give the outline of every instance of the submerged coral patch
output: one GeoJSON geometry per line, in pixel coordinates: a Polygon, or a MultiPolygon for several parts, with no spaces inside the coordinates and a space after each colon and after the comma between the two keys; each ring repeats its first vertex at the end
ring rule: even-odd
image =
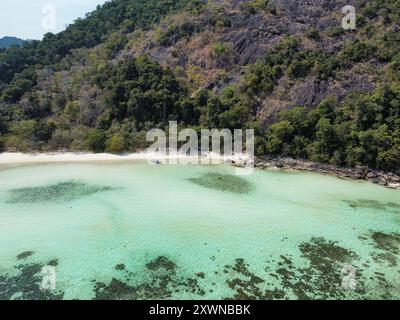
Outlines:
{"type": "Polygon", "coordinates": [[[212,172],[209,172],[204,174],[199,177],[193,178],[189,178],[188,180],[196,184],[206,188],[222,191],[226,191],[234,193],[242,194],[249,193],[253,188],[252,184],[246,180],[240,177],[233,175],[216,173],[212,172]]]}
{"type": "Polygon", "coordinates": [[[224,273],[229,273],[234,274],[234,278],[225,280],[230,288],[236,292],[232,297],[226,297],[225,300],[262,300],[283,299],[285,296],[285,292],[279,288],[267,289],[262,288],[258,285],[266,283],[264,282],[266,281],[249,270],[250,266],[246,263],[244,259],[238,258],[233,266],[226,265],[225,268],[224,273]]]}
{"type": "Polygon", "coordinates": [[[156,271],[157,270],[164,269],[168,271],[172,271],[175,270],[176,266],[175,263],[171,261],[168,258],[161,256],[146,264],[146,267],[150,270],[156,271]]]}
{"type": "Polygon", "coordinates": [[[377,232],[373,232],[372,234],[372,238],[375,244],[376,248],[393,253],[394,254],[400,254],[400,233],[389,233],[377,232]]]}
{"type": "MultiPolygon", "coordinates": [[[[265,257],[259,257],[266,262],[263,269],[250,264],[243,258],[236,258],[231,265],[218,266],[213,270],[222,283],[212,282],[211,272],[208,277],[204,272],[188,273],[186,267],[166,256],[160,256],[146,261],[137,269],[131,270],[123,261],[115,265],[116,275],[110,276],[108,281],[93,279],[93,298],[100,300],[131,300],[142,299],[146,300],[171,299],[209,299],[208,292],[215,292],[217,284],[225,292],[220,297],[228,300],[315,299],[398,299],[398,284],[387,277],[381,269],[370,270],[370,260],[363,260],[354,252],[337,243],[318,236],[299,244],[297,253],[265,257]],[[349,275],[353,277],[353,286],[346,280],[349,275]]],[[[45,291],[39,286],[43,278],[42,270],[44,266],[58,266],[58,259],[53,259],[45,263],[30,263],[26,260],[15,268],[16,273],[0,275],[0,300],[11,299],[62,299],[65,293],[61,291],[45,291]]],[[[400,233],[371,232],[367,235],[363,235],[360,239],[367,242],[371,247],[371,259],[388,262],[384,267],[397,269],[397,260],[400,253],[400,233]]],[[[24,260],[32,255],[33,251],[26,251],[17,256],[24,260]]]]}
{"type": "Polygon", "coordinates": [[[370,254],[374,260],[379,263],[388,263],[390,267],[395,267],[399,264],[400,254],[400,233],[387,233],[375,231],[371,231],[369,234],[361,236],[360,239],[364,241],[368,241],[373,247],[376,250],[370,253],[370,254]]]}
{"type": "Polygon", "coordinates": [[[234,265],[225,267],[229,274],[227,285],[236,292],[226,299],[344,299],[367,299],[380,298],[389,299],[394,298],[393,292],[396,292],[396,288],[391,288],[383,274],[378,273],[373,277],[368,277],[374,286],[374,290],[367,290],[367,279],[362,268],[358,267],[361,263],[364,267],[368,267],[367,261],[361,261],[355,252],[341,246],[337,242],[327,240],[323,238],[313,238],[309,241],[304,242],[299,245],[299,252],[304,261],[295,263],[295,259],[290,255],[282,256],[276,261],[273,257],[269,258],[265,273],[256,274],[250,270],[251,266],[242,259],[237,259],[234,265]],[[354,273],[354,287],[348,288],[346,279],[349,275],[349,270],[354,273]],[[277,265],[273,269],[273,264],[277,265]]]}
{"type": "Polygon", "coordinates": [[[64,295],[63,291],[56,290],[44,289],[41,285],[43,279],[43,275],[42,271],[44,266],[54,266],[55,259],[46,264],[40,263],[23,264],[15,266],[17,273],[16,275],[10,275],[8,274],[0,275],[0,300],[59,300],[63,299],[64,295]]]}
{"type": "Polygon", "coordinates": [[[227,280],[228,286],[235,291],[234,295],[227,299],[268,299],[341,299],[346,298],[350,294],[357,296],[363,296],[364,292],[363,277],[358,278],[358,287],[353,291],[349,293],[342,285],[342,271],[343,267],[358,259],[357,255],[353,252],[340,246],[335,242],[327,240],[323,238],[312,238],[310,241],[301,243],[299,246],[300,253],[306,264],[295,264],[290,256],[281,256],[277,262],[275,270],[270,270],[270,264],[265,269],[267,275],[257,275],[250,271],[250,266],[242,259],[237,259],[233,266],[225,266],[235,278],[227,280]]]}
{"type": "Polygon", "coordinates": [[[118,263],[115,267],[116,270],[121,271],[125,270],[126,268],[125,264],[121,263],[119,265],[118,263]]]}
{"type": "Polygon", "coordinates": [[[146,264],[143,272],[137,273],[133,273],[127,272],[130,276],[123,281],[114,277],[108,284],[94,281],[95,285],[94,289],[95,293],[95,299],[100,300],[111,300],[164,299],[169,299],[173,298],[175,294],[183,293],[201,296],[205,296],[205,291],[199,286],[198,281],[195,277],[186,277],[179,274],[178,265],[164,256],[160,256],[146,264]]]}
{"type": "Polygon", "coordinates": [[[63,202],[72,201],[82,197],[91,195],[99,192],[103,192],[113,190],[113,188],[109,186],[102,186],[85,184],[85,183],[77,181],[68,181],[42,187],[32,187],[15,189],[9,190],[9,196],[7,202],[12,204],[23,203],[57,202],[63,202]]]}
{"type": "Polygon", "coordinates": [[[399,204],[392,202],[383,202],[375,200],[361,199],[357,200],[344,200],[344,202],[348,204],[351,208],[358,209],[368,209],[383,210],[400,209],[400,204],[399,204]]]}
{"type": "Polygon", "coordinates": [[[22,252],[22,253],[16,256],[17,260],[22,260],[27,258],[33,255],[35,253],[32,251],[24,251],[26,252],[22,252]]]}

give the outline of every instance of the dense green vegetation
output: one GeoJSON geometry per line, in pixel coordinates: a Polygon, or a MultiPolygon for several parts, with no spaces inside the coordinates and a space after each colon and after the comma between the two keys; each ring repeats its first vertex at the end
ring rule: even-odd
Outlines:
{"type": "Polygon", "coordinates": [[[170,12],[184,8],[195,9],[201,6],[201,1],[179,0],[169,0],[165,1],[153,0],[142,1],[138,0],[120,0],[107,2],[102,6],[98,6],[97,10],[89,14],[83,19],[79,18],[64,31],[55,35],[50,33],[46,34],[42,41],[31,41],[21,47],[13,47],[8,50],[0,50],[0,94],[2,88],[7,87],[6,93],[3,93],[3,99],[14,103],[21,97],[23,93],[31,89],[36,84],[35,72],[38,68],[49,65],[58,64],[72,49],[81,48],[90,48],[102,42],[106,36],[114,31],[125,33],[131,32],[136,28],[148,28],[170,12]]]}
{"type": "Polygon", "coordinates": [[[400,166],[400,86],[391,87],[383,86],[368,94],[352,94],[340,103],[332,97],[325,99],[315,110],[307,111],[302,107],[298,107],[291,110],[280,112],[279,121],[271,126],[267,139],[266,149],[272,153],[310,159],[314,161],[350,166],[362,165],[385,170],[391,170],[400,166]]]}
{"type": "MultiPolygon", "coordinates": [[[[347,42],[339,51],[333,52],[318,50],[303,49],[296,38],[287,37],[267,54],[265,59],[251,66],[246,76],[246,89],[248,94],[257,97],[266,95],[273,90],[278,80],[284,75],[293,80],[304,78],[311,74],[322,80],[334,79],[342,72],[348,72],[354,65],[375,60],[383,64],[382,71],[384,75],[381,79],[377,89],[370,93],[351,92],[341,101],[331,95],[320,103],[316,109],[310,110],[300,106],[279,113],[277,122],[262,133],[263,137],[258,147],[258,153],[265,153],[288,156],[343,166],[364,166],[386,170],[400,170],[400,56],[400,38],[396,28],[391,25],[400,19],[400,1],[391,1],[385,7],[378,1],[370,1],[361,5],[360,37],[347,42]],[[373,29],[378,16],[382,17],[383,24],[388,28],[383,37],[373,29]]],[[[317,40],[319,36],[316,30],[307,30],[306,36],[317,40]]]]}
{"type": "Polygon", "coordinates": [[[11,37],[7,36],[6,37],[0,38],[0,49],[3,49],[11,47],[13,45],[18,45],[16,46],[22,45],[25,41],[21,39],[15,37],[11,37]]]}
{"type": "MultiPolygon", "coordinates": [[[[84,150],[116,152],[132,151],[146,147],[145,134],[150,128],[166,126],[169,120],[177,120],[181,127],[203,128],[254,128],[256,132],[256,150],[259,155],[267,153],[297,157],[344,166],[360,165],[387,170],[398,170],[400,166],[400,34],[394,24],[400,20],[400,0],[388,0],[384,6],[377,0],[362,2],[360,9],[357,33],[332,51],[318,46],[305,46],[306,41],[318,42],[322,38],[336,39],[343,36],[344,30],[333,28],[321,31],[311,27],[306,30],[303,36],[285,36],[265,54],[264,58],[248,66],[242,80],[216,92],[206,89],[191,91],[172,70],[161,66],[145,56],[118,56],[128,43],[136,40],[139,29],[150,28],[168,14],[184,9],[186,14],[176,17],[181,23],[168,25],[167,29],[155,28],[160,45],[167,46],[206,28],[191,21],[190,14],[195,15],[202,9],[203,1],[178,0],[158,1],[116,0],[107,3],[83,19],[79,19],[65,31],[56,35],[47,34],[42,41],[32,41],[23,46],[0,50],[0,150],[84,150]],[[366,69],[369,64],[373,64],[376,89],[371,93],[350,92],[343,98],[329,96],[314,109],[307,109],[303,106],[293,106],[277,115],[276,123],[266,126],[257,119],[257,110],[284,78],[291,84],[303,81],[312,75],[317,81],[338,81],[355,66],[366,69]]],[[[215,41],[211,46],[213,54],[223,66],[225,57],[230,56],[231,45],[215,41]]],[[[210,12],[209,23],[213,28],[229,28],[232,22],[219,11],[210,12]]],[[[272,14],[263,1],[250,1],[240,7],[248,14],[253,14],[259,10],[272,14]]]]}
{"type": "Polygon", "coordinates": [[[57,149],[87,150],[117,152],[146,147],[145,133],[152,128],[166,126],[170,120],[175,120],[185,126],[193,126],[227,128],[239,128],[244,126],[249,118],[249,109],[242,96],[235,94],[235,87],[227,87],[219,98],[208,90],[202,90],[194,97],[189,97],[186,89],[179,83],[171,70],[163,68],[145,57],[123,59],[117,63],[104,65],[100,74],[96,68],[85,74],[86,81],[90,82],[84,93],[75,85],[62,89],[57,82],[48,88],[47,96],[36,90],[19,104],[15,104],[12,108],[4,104],[0,104],[0,114],[1,120],[0,133],[4,135],[4,139],[8,148],[24,151],[34,149],[48,150],[57,149]],[[60,90],[70,90],[70,99],[66,100],[64,95],[60,90]]]}

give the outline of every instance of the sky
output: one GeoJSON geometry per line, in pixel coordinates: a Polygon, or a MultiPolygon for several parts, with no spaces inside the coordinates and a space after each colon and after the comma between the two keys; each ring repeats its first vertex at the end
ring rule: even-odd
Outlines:
{"type": "Polygon", "coordinates": [[[107,0],[0,0],[0,38],[6,36],[15,36],[24,39],[41,39],[45,33],[49,32],[56,33],[65,29],[66,25],[71,24],[77,17],[84,17],[85,13],[89,12],[94,10],[98,4],[103,4],[107,0]]]}

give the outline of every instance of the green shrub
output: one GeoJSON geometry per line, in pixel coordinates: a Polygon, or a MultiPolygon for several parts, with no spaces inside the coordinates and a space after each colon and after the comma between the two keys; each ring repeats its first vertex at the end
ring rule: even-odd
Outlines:
{"type": "Polygon", "coordinates": [[[320,37],[318,29],[314,27],[309,27],[311,28],[308,28],[306,32],[306,36],[311,39],[318,40],[320,37]]]}
{"type": "Polygon", "coordinates": [[[112,135],[106,142],[106,151],[112,153],[120,153],[126,150],[125,141],[123,137],[118,135],[112,135]]]}
{"type": "Polygon", "coordinates": [[[105,143],[106,141],[106,133],[101,130],[95,129],[91,129],[87,134],[85,138],[86,143],[88,147],[91,151],[98,152],[104,152],[106,147],[105,143]]]}
{"type": "Polygon", "coordinates": [[[0,134],[0,152],[3,152],[5,150],[5,146],[4,141],[2,136],[0,134]]]}
{"type": "Polygon", "coordinates": [[[296,157],[305,157],[314,161],[350,166],[361,165],[390,171],[399,169],[400,149],[399,122],[397,116],[400,105],[400,89],[395,86],[381,86],[371,93],[365,94],[357,93],[349,94],[344,101],[340,102],[332,98],[328,98],[320,103],[316,109],[308,112],[303,108],[297,108],[279,113],[279,121],[270,127],[267,135],[266,152],[277,154],[284,154],[296,157]]]}

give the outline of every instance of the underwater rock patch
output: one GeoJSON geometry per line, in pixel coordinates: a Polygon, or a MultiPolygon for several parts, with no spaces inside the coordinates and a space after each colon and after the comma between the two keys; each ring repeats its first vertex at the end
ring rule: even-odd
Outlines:
{"type": "Polygon", "coordinates": [[[146,267],[150,270],[156,271],[157,270],[164,269],[168,271],[174,271],[176,267],[175,263],[171,261],[165,257],[163,256],[161,256],[146,264],[146,267]]]}
{"type": "Polygon", "coordinates": [[[266,281],[249,270],[250,266],[246,263],[244,259],[238,258],[233,266],[224,266],[227,271],[234,271],[234,274],[238,276],[234,278],[226,280],[229,287],[235,291],[234,295],[230,297],[226,297],[225,300],[260,300],[285,299],[285,292],[282,290],[277,288],[269,289],[261,288],[258,286],[266,281]]]}
{"type": "Polygon", "coordinates": [[[303,257],[309,260],[311,265],[321,270],[325,269],[330,262],[337,263],[348,263],[355,259],[359,258],[355,253],[349,250],[338,245],[337,241],[329,241],[324,239],[320,237],[315,237],[310,240],[312,241],[302,243],[299,247],[303,257]]]}
{"type": "Polygon", "coordinates": [[[400,209],[400,204],[399,204],[392,202],[383,202],[375,200],[361,199],[357,200],[342,200],[346,203],[352,208],[356,209],[360,209],[364,208],[369,209],[383,210],[400,209]]]}
{"type": "Polygon", "coordinates": [[[82,197],[91,195],[99,192],[103,192],[113,190],[113,188],[109,186],[104,186],[90,185],[77,181],[68,181],[64,182],[61,182],[57,184],[41,187],[32,187],[15,189],[9,190],[9,196],[7,202],[12,204],[23,203],[59,202],[63,202],[72,201],[82,197]]]}
{"type": "Polygon", "coordinates": [[[193,278],[189,278],[179,275],[177,266],[174,262],[163,256],[160,256],[145,265],[145,271],[137,274],[145,275],[145,279],[139,279],[136,274],[131,273],[131,278],[124,281],[114,278],[107,284],[95,281],[94,290],[96,300],[142,300],[165,299],[171,299],[175,293],[183,293],[192,294],[200,296],[205,296],[205,291],[199,285],[197,279],[193,278]]]}
{"type": "Polygon", "coordinates": [[[17,260],[22,260],[27,258],[33,255],[35,253],[32,251],[24,251],[26,252],[22,252],[22,253],[16,256],[17,260]]]}
{"type": "Polygon", "coordinates": [[[122,264],[117,264],[115,267],[116,270],[121,271],[125,270],[126,268],[125,264],[121,263],[122,264]]]}
{"type": "Polygon", "coordinates": [[[199,177],[195,178],[189,178],[188,180],[193,183],[201,186],[207,188],[220,191],[225,191],[240,194],[244,194],[248,193],[253,189],[253,185],[249,182],[243,178],[234,175],[224,174],[210,172],[204,174],[199,177]]]}
{"type": "Polygon", "coordinates": [[[58,266],[58,259],[52,259],[54,260],[50,260],[47,264],[48,266],[52,266],[54,267],[58,266]]]}
{"type": "Polygon", "coordinates": [[[400,253],[400,233],[389,233],[377,232],[373,232],[371,236],[375,244],[376,248],[386,251],[387,251],[396,255],[400,253]]]}
{"type": "Polygon", "coordinates": [[[285,291],[291,291],[296,298],[301,300],[310,299],[342,299],[353,296],[365,294],[363,279],[359,269],[352,263],[358,260],[358,256],[352,251],[340,246],[334,241],[327,240],[321,237],[314,237],[310,241],[301,243],[299,247],[301,255],[308,263],[303,266],[296,266],[290,257],[282,257],[275,272],[285,291]],[[352,290],[348,290],[342,286],[343,276],[343,268],[347,266],[352,266],[357,274],[357,286],[352,290]]]}
{"type": "Polygon", "coordinates": [[[64,293],[58,290],[45,290],[40,286],[43,279],[42,270],[45,265],[50,265],[50,261],[48,264],[36,263],[26,264],[22,264],[14,267],[19,272],[15,275],[10,275],[8,274],[0,275],[0,300],[59,300],[63,299],[64,293]]]}
{"type": "Polygon", "coordinates": [[[364,269],[369,267],[368,261],[363,260],[354,252],[343,247],[339,246],[338,242],[327,240],[323,238],[312,238],[312,239],[299,245],[299,249],[303,258],[308,262],[308,266],[295,266],[293,262],[281,261],[281,267],[274,271],[278,275],[285,290],[291,290],[298,299],[393,299],[398,293],[399,288],[388,283],[383,274],[376,274],[376,277],[367,276],[364,269]],[[346,279],[349,276],[354,277],[354,287],[347,287],[348,283],[346,279]],[[351,270],[355,273],[352,275],[348,272],[351,270]],[[359,265],[363,266],[361,269],[359,265]]]}
{"type": "MultiPolygon", "coordinates": [[[[235,291],[234,295],[225,299],[246,299],[254,300],[259,299],[263,300],[278,299],[341,299],[362,297],[366,294],[364,280],[360,269],[354,267],[357,274],[357,287],[350,291],[342,286],[343,274],[343,267],[347,265],[351,265],[359,258],[355,253],[338,245],[338,243],[333,241],[329,241],[323,238],[313,238],[309,241],[299,244],[299,250],[306,263],[297,266],[293,261],[291,256],[287,256],[281,255],[277,261],[275,270],[270,270],[270,264],[265,269],[266,274],[262,275],[257,275],[249,270],[250,266],[242,259],[237,259],[233,266],[225,266],[229,271],[230,277],[227,281],[228,286],[235,291]]],[[[272,260],[267,263],[276,262],[272,260]]]]}
{"type": "MultiPolygon", "coordinates": [[[[372,275],[364,276],[364,268],[369,268],[369,261],[361,260],[356,253],[342,246],[338,242],[319,237],[315,237],[301,243],[298,248],[301,260],[294,260],[292,255],[282,255],[276,258],[272,257],[266,260],[268,264],[264,270],[256,273],[251,270],[251,266],[242,258],[237,258],[232,265],[226,265],[214,273],[220,275],[233,293],[226,296],[224,300],[261,300],[284,299],[390,299],[395,298],[398,288],[385,278],[385,274],[376,272],[372,275]],[[355,275],[355,286],[351,288],[345,287],[343,280],[349,267],[354,269],[355,275]],[[367,278],[369,282],[367,287],[367,278]]],[[[181,274],[179,266],[173,261],[164,256],[160,256],[144,264],[144,271],[135,273],[127,272],[130,276],[123,279],[114,278],[108,283],[95,282],[95,298],[100,300],[111,299],[174,299],[176,295],[186,297],[193,295],[200,298],[207,294],[199,282],[203,283],[206,275],[202,272],[197,273],[192,277],[187,277],[181,274]]],[[[384,236],[378,233],[373,236],[377,242],[377,246],[393,251],[395,247],[395,242],[399,240],[398,235],[394,234],[384,236]]]]}
{"type": "Polygon", "coordinates": [[[387,233],[375,231],[371,231],[371,233],[366,235],[360,236],[359,238],[364,241],[369,241],[372,246],[374,247],[375,251],[370,253],[375,262],[381,263],[386,261],[391,267],[395,267],[398,265],[398,261],[400,254],[400,233],[387,233]]]}

